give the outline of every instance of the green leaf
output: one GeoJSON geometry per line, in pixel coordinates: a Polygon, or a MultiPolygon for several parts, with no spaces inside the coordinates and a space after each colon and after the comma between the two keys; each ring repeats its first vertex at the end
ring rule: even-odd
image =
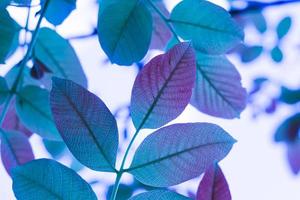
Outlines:
{"type": "Polygon", "coordinates": [[[17,113],[24,125],[30,130],[38,134],[42,137],[46,139],[55,140],[61,140],[61,139],[55,126],[51,112],[50,105],[49,92],[45,89],[40,88],[36,86],[26,86],[20,90],[17,94],[16,101],[16,107],[17,113]]]}
{"type": "Polygon", "coordinates": [[[15,41],[18,39],[20,27],[10,16],[8,12],[4,9],[0,9],[0,64],[4,64],[9,55],[11,54],[13,50],[15,50],[18,45],[19,44],[15,41]]]}
{"type": "Polygon", "coordinates": [[[77,83],[83,86],[83,87],[87,87],[87,80],[86,78],[80,62],[73,48],[67,40],[63,38],[58,34],[54,31],[48,28],[42,28],[38,36],[36,44],[34,50],[34,57],[47,67],[53,74],[55,76],[72,80],[77,83]]]}
{"type": "Polygon", "coordinates": [[[50,199],[73,200],[98,200],[90,185],[77,174],[72,170],[57,162],[53,160],[45,159],[38,159],[30,162],[22,166],[17,167],[12,171],[13,181],[13,190],[15,195],[17,199],[28,200],[50,199]]]}
{"type": "Polygon", "coordinates": [[[161,128],[147,137],[138,148],[135,154],[132,162],[130,168],[125,170],[127,172],[133,174],[135,178],[144,184],[157,187],[166,187],[178,184],[196,177],[203,173],[205,170],[215,162],[222,160],[230,151],[235,140],[230,135],[217,125],[206,123],[188,123],[184,124],[176,124],[161,128]]]}
{"type": "Polygon", "coordinates": [[[188,40],[192,40],[193,45],[196,49],[206,53],[215,54],[219,54],[224,53],[231,49],[241,42],[244,38],[244,34],[242,30],[234,20],[233,20],[228,12],[222,8],[214,4],[207,1],[188,0],[184,0],[177,5],[173,10],[169,21],[173,24],[177,33],[184,39],[188,40]]]}
{"type": "Polygon", "coordinates": [[[167,190],[153,190],[151,191],[139,194],[130,198],[129,200],[191,200],[190,198],[186,197],[171,191],[167,190]]]}
{"type": "Polygon", "coordinates": [[[151,15],[149,11],[142,1],[138,0],[120,0],[103,7],[105,8],[99,13],[98,24],[98,34],[100,43],[104,51],[112,62],[121,65],[130,65],[141,60],[147,52],[150,44],[152,31],[152,19],[151,15]]]}
{"type": "MultiPolygon", "coordinates": [[[[51,0],[48,7],[46,12],[45,17],[49,22],[56,26],[61,24],[70,14],[76,7],[76,0],[51,0]]],[[[41,0],[41,4],[43,5],[45,1],[46,0],[41,0]]]]}
{"type": "Polygon", "coordinates": [[[1,77],[0,78],[0,105],[3,104],[9,95],[10,93],[10,91],[6,82],[5,78],[1,77]]]}
{"type": "Polygon", "coordinates": [[[279,63],[283,60],[283,54],[279,46],[275,46],[271,51],[271,56],[274,62],[279,63]]]}
{"type": "Polygon", "coordinates": [[[197,52],[197,71],[196,84],[194,88],[191,100],[191,104],[199,110],[207,114],[218,117],[229,119],[239,117],[241,112],[243,111],[246,106],[246,102],[247,94],[245,88],[242,87],[241,82],[241,78],[239,73],[232,64],[226,57],[222,55],[218,56],[214,55],[207,55],[197,52]]]}
{"type": "Polygon", "coordinates": [[[116,121],[114,117],[104,103],[98,97],[72,81],[57,78],[53,78],[53,86],[50,99],[52,111],[56,125],[64,141],[72,153],[81,163],[94,170],[101,171],[115,172],[115,166],[118,143],[118,131],[116,121]]]}
{"type": "Polygon", "coordinates": [[[279,23],[277,26],[276,30],[278,39],[280,40],[288,33],[290,29],[292,24],[292,20],[291,17],[287,16],[288,17],[283,18],[279,23]]]}

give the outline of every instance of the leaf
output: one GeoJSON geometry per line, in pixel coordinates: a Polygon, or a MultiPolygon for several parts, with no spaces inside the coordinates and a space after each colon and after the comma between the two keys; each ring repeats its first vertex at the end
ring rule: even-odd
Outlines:
{"type": "Polygon", "coordinates": [[[287,147],[287,156],[290,167],[293,173],[296,175],[299,173],[300,169],[300,156],[299,158],[300,150],[300,142],[298,141],[296,141],[296,142],[288,144],[287,147]]]}
{"type": "Polygon", "coordinates": [[[202,179],[198,188],[196,200],[231,200],[231,196],[228,184],[226,179],[221,169],[218,165],[219,164],[215,164],[209,168],[205,173],[204,177],[202,179]]]}
{"type": "Polygon", "coordinates": [[[15,195],[17,199],[27,200],[40,199],[57,199],[80,200],[97,200],[96,196],[89,184],[84,180],[76,173],[72,170],[57,162],[53,160],[45,159],[39,159],[28,163],[22,166],[15,168],[12,173],[13,181],[13,190],[15,195]]]}
{"type": "Polygon", "coordinates": [[[275,46],[271,51],[271,56],[274,62],[279,63],[283,60],[283,54],[279,46],[275,46]]]}
{"type": "Polygon", "coordinates": [[[279,99],[282,102],[289,104],[295,104],[299,102],[300,102],[300,89],[297,89],[295,90],[284,87],[281,88],[281,93],[279,99]]]}
{"type": "Polygon", "coordinates": [[[0,105],[4,103],[8,97],[10,93],[8,86],[5,79],[4,78],[0,76],[0,105]]]}
{"type": "Polygon", "coordinates": [[[275,133],[274,138],[276,142],[289,142],[287,143],[293,142],[298,139],[300,126],[300,113],[296,113],[285,120],[280,124],[275,133]]]}
{"type": "Polygon", "coordinates": [[[238,72],[225,56],[218,56],[208,55],[197,53],[197,70],[196,85],[193,91],[191,100],[191,104],[199,110],[207,114],[218,117],[229,119],[239,117],[241,112],[243,111],[246,105],[246,90],[242,87],[241,82],[241,78],[238,72]]]}
{"type": "MultiPolygon", "coordinates": [[[[119,189],[118,188],[116,199],[119,200],[128,200],[132,195],[134,191],[132,187],[129,186],[124,184],[120,184],[119,189]]],[[[108,188],[106,195],[106,199],[109,199],[111,196],[114,186],[115,185],[110,185],[108,188]]]]}
{"type": "Polygon", "coordinates": [[[53,78],[53,87],[51,93],[51,107],[56,125],[64,141],[71,152],[81,163],[94,170],[101,171],[115,172],[115,164],[118,145],[118,131],[116,121],[112,114],[103,102],[98,97],[71,81],[57,78],[53,78]]]}
{"type": "MultiPolygon", "coordinates": [[[[76,7],[76,0],[51,0],[49,4],[46,12],[45,17],[50,23],[56,26],[61,24],[70,14],[76,7]]],[[[41,0],[41,4],[44,5],[45,0],[41,0]]]]}
{"type": "Polygon", "coordinates": [[[20,90],[17,94],[16,101],[16,110],[18,115],[25,126],[30,130],[38,134],[43,138],[53,140],[61,140],[61,139],[55,126],[51,112],[50,107],[49,97],[49,93],[47,90],[40,88],[36,86],[26,86],[20,90]]]}
{"type": "Polygon", "coordinates": [[[22,133],[17,131],[5,131],[2,129],[0,129],[1,143],[1,158],[3,163],[6,170],[9,175],[11,174],[11,170],[15,167],[23,164],[34,159],[34,157],[31,146],[29,142],[27,137],[22,133]]]}
{"type": "MultiPolygon", "coordinates": [[[[153,26],[152,37],[150,45],[150,49],[157,49],[164,50],[166,45],[171,38],[172,36],[172,34],[170,30],[161,17],[150,5],[149,7],[153,20],[153,26]]],[[[162,13],[165,17],[169,17],[169,12],[165,6],[164,2],[161,0],[155,0],[157,1],[153,1],[153,2],[156,6],[162,13]]]]}
{"type": "MultiPolygon", "coordinates": [[[[30,137],[33,133],[26,128],[22,123],[16,113],[15,102],[15,98],[12,99],[5,117],[3,121],[2,127],[4,130],[8,130],[12,131],[12,130],[20,132],[28,137],[30,137]]],[[[0,109],[0,112],[4,111],[3,110],[3,105],[0,109]]]]}
{"type": "Polygon", "coordinates": [[[195,79],[195,58],[193,49],[190,43],[180,43],[166,53],[155,57],[147,64],[144,67],[135,80],[132,91],[131,104],[130,108],[131,112],[131,116],[134,124],[137,129],[144,128],[157,128],[169,122],[177,117],[186,107],[190,99],[195,79]]]}
{"type": "Polygon", "coordinates": [[[216,125],[207,123],[188,123],[184,124],[176,124],[161,128],[147,137],[138,148],[135,154],[132,162],[130,168],[125,170],[127,172],[133,174],[135,178],[144,184],[157,187],[165,187],[175,185],[196,177],[203,173],[208,167],[224,158],[230,151],[235,140],[227,133],[223,129],[216,125]]]}
{"type": "Polygon", "coordinates": [[[247,17],[251,18],[251,20],[256,29],[261,33],[265,33],[267,30],[267,22],[264,15],[263,14],[260,10],[259,11],[255,11],[248,14],[250,15],[247,17]]]}
{"type": "Polygon", "coordinates": [[[190,198],[186,197],[171,191],[167,190],[153,190],[151,191],[142,193],[132,197],[128,200],[191,200],[190,198]]]}
{"type": "Polygon", "coordinates": [[[142,1],[138,0],[126,0],[128,1],[119,0],[104,7],[103,11],[99,12],[98,25],[98,34],[100,43],[102,48],[113,64],[114,63],[121,65],[131,65],[135,62],[140,61],[144,57],[148,50],[150,43],[151,39],[152,27],[152,20],[151,15],[149,11],[142,1]]]}
{"type": "Polygon", "coordinates": [[[83,86],[83,87],[87,87],[87,80],[79,60],[77,57],[76,53],[70,43],[54,31],[48,28],[42,28],[38,36],[34,51],[34,57],[47,67],[47,69],[51,71],[53,75],[59,77],[69,79],[83,86]]]}
{"type": "Polygon", "coordinates": [[[262,53],[263,51],[263,47],[258,45],[256,47],[256,45],[254,46],[246,46],[242,49],[241,54],[241,58],[242,62],[247,63],[251,62],[258,58],[262,53]]]}
{"type": "Polygon", "coordinates": [[[52,158],[57,159],[58,159],[62,156],[66,149],[66,146],[64,142],[60,141],[55,141],[44,139],[43,138],[43,143],[45,147],[48,152],[52,157],[52,158]]]}
{"type": "Polygon", "coordinates": [[[176,31],[183,39],[188,40],[192,40],[193,45],[196,49],[206,53],[213,54],[219,54],[227,52],[241,42],[244,38],[244,34],[242,30],[234,20],[233,20],[228,12],[222,8],[214,4],[207,1],[184,0],[179,3],[173,10],[169,21],[173,24],[176,31]]]}
{"type": "Polygon", "coordinates": [[[19,35],[20,26],[12,19],[7,11],[3,8],[1,8],[0,11],[0,44],[1,42],[0,49],[0,64],[4,64],[6,62],[5,61],[12,52],[12,50],[15,50],[18,45],[18,43],[16,43],[16,41],[19,35]]]}
{"type": "Polygon", "coordinates": [[[276,30],[277,34],[278,40],[280,40],[288,33],[290,29],[292,24],[292,20],[290,16],[286,16],[288,17],[285,17],[281,20],[277,26],[276,30]]]}

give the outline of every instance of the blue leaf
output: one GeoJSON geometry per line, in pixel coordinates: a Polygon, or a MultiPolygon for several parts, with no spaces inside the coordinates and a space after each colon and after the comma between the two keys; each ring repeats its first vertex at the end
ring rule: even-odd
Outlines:
{"type": "Polygon", "coordinates": [[[171,191],[165,190],[153,190],[151,191],[139,194],[130,198],[129,200],[191,200],[190,198],[186,197],[171,191]]]}

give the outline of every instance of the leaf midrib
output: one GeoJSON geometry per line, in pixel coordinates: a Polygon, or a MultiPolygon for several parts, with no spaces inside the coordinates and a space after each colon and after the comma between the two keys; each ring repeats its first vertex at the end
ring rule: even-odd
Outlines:
{"type": "Polygon", "coordinates": [[[130,167],[130,168],[124,170],[124,171],[129,172],[146,166],[151,165],[155,163],[162,162],[160,161],[166,160],[170,158],[175,157],[180,154],[186,153],[187,152],[192,151],[196,149],[213,145],[217,145],[222,144],[233,143],[229,141],[222,141],[224,142],[219,142],[203,144],[198,145],[182,150],[168,155],[164,157],[153,160],[149,162],[138,165],[134,167],[130,167]]]}
{"type": "Polygon", "coordinates": [[[11,144],[9,140],[6,135],[6,132],[2,131],[4,130],[0,128],[0,130],[2,134],[2,136],[5,140],[8,147],[13,155],[13,157],[14,157],[17,164],[18,165],[20,165],[21,164],[19,160],[18,161],[18,157],[14,150],[14,149],[11,144]]]}

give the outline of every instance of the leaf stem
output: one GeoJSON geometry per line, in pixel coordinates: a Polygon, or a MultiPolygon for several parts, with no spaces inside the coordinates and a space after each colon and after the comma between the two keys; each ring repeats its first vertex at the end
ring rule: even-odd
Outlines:
{"type": "Polygon", "coordinates": [[[147,1],[156,12],[161,18],[165,23],[172,33],[175,38],[178,42],[181,42],[178,35],[177,34],[174,29],[169,22],[169,19],[167,19],[157,6],[151,1],[153,0],[147,0],[147,1]]]}
{"type": "Polygon", "coordinates": [[[0,119],[0,124],[1,126],[3,122],[5,117],[10,103],[15,93],[17,92],[20,81],[21,83],[22,74],[23,76],[23,71],[26,65],[26,64],[31,57],[33,50],[34,47],[36,43],[41,23],[49,4],[50,0],[46,0],[42,8],[40,16],[34,32],[33,31],[32,39],[30,43],[27,51],[24,57],[20,63],[19,65],[20,69],[15,80],[11,89],[10,95],[7,98],[5,104],[5,106],[1,114],[0,119]]]}

